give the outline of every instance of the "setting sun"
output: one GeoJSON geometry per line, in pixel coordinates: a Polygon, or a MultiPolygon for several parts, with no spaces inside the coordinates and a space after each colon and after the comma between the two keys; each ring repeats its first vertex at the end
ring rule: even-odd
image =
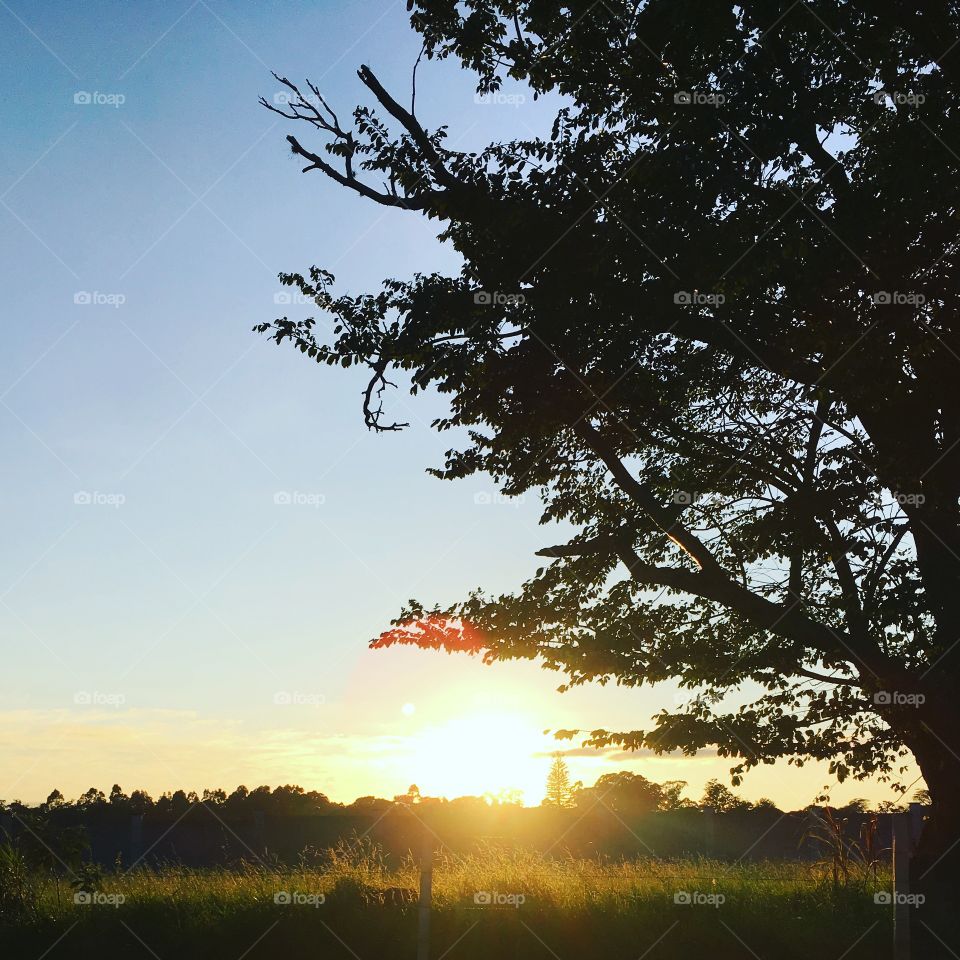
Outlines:
{"type": "Polygon", "coordinates": [[[411,737],[410,780],[418,785],[423,795],[450,797],[469,795],[478,796],[520,790],[525,804],[539,803],[543,796],[545,777],[549,766],[548,753],[557,746],[551,737],[544,735],[534,718],[520,713],[501,713],[490,711],[457,716],[440,725],[428,725],[411,737]]]}

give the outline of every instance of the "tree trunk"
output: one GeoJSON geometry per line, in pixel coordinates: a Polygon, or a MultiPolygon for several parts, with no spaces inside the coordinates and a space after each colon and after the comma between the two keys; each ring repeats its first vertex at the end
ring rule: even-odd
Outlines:
{"type": "Polygon", "coordinates": [[[910,894],[924,898],[911,911],[911,927],[915,958],[957,957],[960,953],[960,817],[960,736],[953,735],[960,725],[955,721],[947,726],[942,710],[937,716],[920,722],[921,733],[910,744],[930,793],[931,808],[910,862],[910,894]]]}

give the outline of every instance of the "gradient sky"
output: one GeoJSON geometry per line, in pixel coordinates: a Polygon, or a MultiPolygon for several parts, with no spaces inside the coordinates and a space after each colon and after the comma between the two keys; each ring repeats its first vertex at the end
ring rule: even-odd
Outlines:
{"type": "MultiPolygon", "coordinates": [[[[345,801],[364,794],[391,796],[416,781],[426,794],[452,795],[515,787],[537,803],[554,746],[544,727],[641,728],[679,696],[669,685],[641,692],[598,687],[557,695],[558,676],[526,663],[486,668],[476,661],[408,650],[369,652],[365,646],[409,597],[450,602],[475,586],[507,591],[537,567],[533,551],[557,536],[538,527],[536,502],[497,501],[481,479],[446,484],[424,475],[450,443],[425,426],[441,407],[435,398],[390,397],[412,428],[400,435],[370,436],[361,424],[359,375],[321,369],[251,333],[252,324],[306,308],[275,306],[279,270],[332,269],[344,291],[372,290],[383,277],[456,267],[456,258],[417,215],[376,207],[301,169],[283,141],[288,125],[256,104],[281,90],[269,71],[315,81],[343,118],[365,92],[354,71],[363,62],[403,101],[419,48],[401,0],[350,2],[44,2],[0,0],[3,147],[0,168],[4,349],[0,355],[0,501],[6,545],[0,556],[0,798],[37,801],[55,787],[72,797],[89,787],[162,790],[294,782],[345,801]]],[[[451,65],[421,64],[417,113],[428,126],[449,123],[451,145],[466,147],[546,129],[552,110],[546,103],[476,104],[470,78],[451,65]]],[[[579,754],[569,760],[577,779],[624,767],[657,779],[688,779],[691,797],[730,766],[722,759],[579,754]]],[[[752,773],[740,792],[795,807],[808,803],[829,777],[816,765],[800,771],[778,765],[752,773]]],[[[834,797],[894,798],[888,786],[856,784],[834,790],[834,797]]]]}

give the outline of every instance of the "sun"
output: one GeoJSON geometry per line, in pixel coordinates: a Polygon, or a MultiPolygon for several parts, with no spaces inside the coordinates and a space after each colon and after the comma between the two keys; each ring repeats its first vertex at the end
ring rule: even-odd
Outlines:
{"type": "Polygon", "coordinates": [[[453,717],[441,725],[427,726],[411,738],[410,781],[417,783],[423,795],[452,798],[460,796],[478,796],[520,790],[526,804],[537,803],[542,799],[550,749],[556,743],[544,734],[534,718],[523,714],[486,711],[453,717]]]}

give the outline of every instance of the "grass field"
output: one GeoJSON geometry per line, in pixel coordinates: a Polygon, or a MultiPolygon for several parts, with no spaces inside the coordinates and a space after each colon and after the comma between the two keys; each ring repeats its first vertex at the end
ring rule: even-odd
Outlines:
{"type": "MultiPolygon", "coordinates": [[[[471,856],[438,856],[433,877],[432,958],[479,958],[590,958],[671,960],[683,957],[739,958],[876,957],[890,952],[891,909],[874,903],[874,892],[889,889],[889,877],[859,877],[836,887],[826,869],[815,864],[776,862],[734,865],[708,860],[667,861],[646,860],[617,863],[548,858],[532,852],[488,847],[471,856]]],[[[295,869],[242,864],[232,869],[191,869],[175,866],[109,873],[92,889],[77,895],[67,882],[34,876],[3,881],[3,937],[13,957],[94,957],[225,958],[414,958],[418,907],[403,895],[418,886],[417,867],[411,860],[391,869],[371,844],[349,844],[314,856],[295,869]]]]}

